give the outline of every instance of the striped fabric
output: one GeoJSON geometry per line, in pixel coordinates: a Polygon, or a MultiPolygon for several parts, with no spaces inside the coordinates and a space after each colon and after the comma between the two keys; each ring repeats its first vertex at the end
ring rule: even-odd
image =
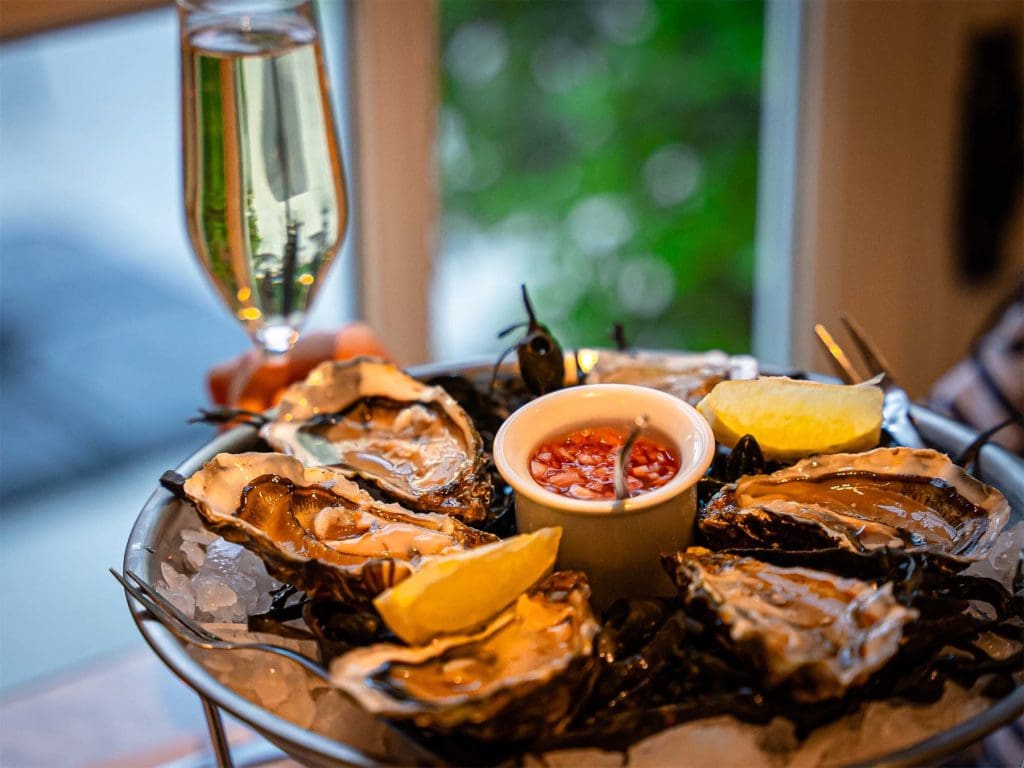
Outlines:
{"type": "MultiPolygon", "coordinates": [[[[935,385],[930,396],[930,405],[934,409],[981,431],[1014,417],[1020,419],[1024,409],[1024,299],[1019,298],[1005,310],[997,323],[977,341],[969,356],[944,375],[935,385]]],[[[1012,425],[998,432],[993,439],[1017,454],[1024,455],[1024,430],[1018,425],[1012,425]]]]}
{"type": "MultiPolygon", "coordinates": [[[[1010,304],[992,328],[979,338],[968,357],[943,376],[935,385],[931,393],[930,404],[932,408],[974,428],[981,431],[1024,413],[1024,297],[1018,292],[1018,299],[1010,304]]],[[[995,733],[957,759],[953,759],[947,765],[977,766],[981,768],[1020,768],[1024,763],[1024,719],[1019,719],[995,733]]],[[[993,439],[1014,452],[1024,456],[1024,430],[1018,425],[1011,425],[998,432],[993,439]]]]}

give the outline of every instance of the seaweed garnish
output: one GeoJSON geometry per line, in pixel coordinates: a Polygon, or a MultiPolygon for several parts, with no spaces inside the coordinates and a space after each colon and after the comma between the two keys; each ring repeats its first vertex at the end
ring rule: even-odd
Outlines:
{"type": "Polygon", "coordinates": [[[499,332],[498,339],[504,338],[513,332],[525,327],[525,333],[518,341],[502,352],[495,364],[491,381],[492,390],[505,357],[513,351],[517,353],[520,375],[531,393],[538,396],[560,389],[565,384],[565,367],[564,354],[561,346],[547,327],[539,322],[529,297],[524,283],[521,287],[522,298],[528,317],[528,321],[514,324],[499,332]]]}
{"type": "Polygon", "coordinates": [[[963,452],[953,461],[982,480],[981,457],[983,447],[992,441],[997,433],[1012,425],[1024,426],[1024,416],[1017,414],[981,432],[963,452]]]}
{"type": "Polygon", "coordinates": [[[198,409],[198,415],[187,420],[190,425],[199,423],[206,424],[240,426],[246,425],[259,428],[273,419],[262,413],[245,409],[225,407],[198,409]]]}
{"type": "Polygon", "coordinates": [[[625,333],[624,326],[621,322],[614,323],[609,336],[614,345],[616,350],[620,352],[626,352],[630,350],[630,345],[625,333]]]}
{"type": "MultiPolygon", "coordinates": [[[[642,738],[672,726],[717,715],[729,715],[751,724],[764,724],[779,716],[793,722],[797,738],[804,738],[813,730],[856,710],[868,701],[899,699],[915,703],[932,703],[942,696],[947,679],[967,688],[980,681],[982,695],[999,698],[1014,688],[1013,673],[1020,670],[1024,657],[1020,648],[1002,658],[995,658],[972,643],[984,626],[1019,641],[1022,631],[1019,615],[1014,615],[998,585],[987,584],[972,591],[1009,606],[1001,618],[984,619],[966,616],[963,605],[952,606],[941,596],[944,589],[955,590],[953,582],[931,589],[932,609],[944,603],[945,609],[924,618],[909,633],[896,656],[862,687],[851,689],[844,697],[811,703],[791,698],[784,689],[767,690],[749,664],[739,660],[723,642],[714,616],[688,612],[681,607],[638,600],[624,601],[610,609],[596,644],[603,663],[594,691],[569,729],[545,738],[543,749],[595,747],[624,750],[642,738]]],[[[923,606],[929,596],[922,594],[917,604],[923,606]]]]}

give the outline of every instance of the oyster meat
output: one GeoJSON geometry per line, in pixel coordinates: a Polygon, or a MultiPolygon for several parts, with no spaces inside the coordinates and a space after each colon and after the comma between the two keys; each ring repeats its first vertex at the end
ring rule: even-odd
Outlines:
{"type": "Polygon", "coordinates": [[[899,648],[904,626],[918,616],[916,611],[899,605],[893,596],[891,583],[880,586],[807,568],[781,568],[752,558],[712,552],[701,547],[693,547],[662,559],[679,590],[687,610],[710,614],[726,636],[726,643],[740,657],[750,660],[761,673],[767,687],[785,686],[785,690],[797,700],[816,701],[842,696],[850,687],[862,685],[894,656],[899,648]]]}
{"type": "Polygon", "coordinates": [[[471,523],[485,519],[492,493],[492,482],[487,472],[482,441],[469,416],[442,388],[424,385],[385,361],[361,358],[351,361],[322,363],[303,381],[285,389],[275,420],[263,426],[260,434],[274,449],[296,457],[309,466],[330,466],[375,485],[390,499],[418,511],[447,513],[471,523]]]}
{"type": "Polygon", "coordinates": [[[965,562],[983,557],[1009,518],[1009,505],[1001,493],[971,477],[945,455],[931,449],[881,448],[863,453],[813,456],[772,474],[746,476],[720,490],[701,512],[697,523],[706,540],[716,549],[735,547],[767,547],[787,549],[839,548],[857,553],[885,548],[929,552],[952,560],[965,562]]]}
{"type": "Polygon", "coordinates": [[[483,740],[519,740],[557,731],[567,724],[592,684],[597,667],[592,645],[599,628],[588,602],[589,587],[583,573],[564,571],[552,574],[513,603],[476,634],[442,637],[420,647],[380,644],[354,650],[332,661],[331,676],[336,684],[370,712],[394,720],[409,720],[419,727],[441,732],[456,731],[483,740]]]}
{"type": "Polygon", "coordinates": [[[446,515],[413,513],[398,505],[378,502],[338,471],[320,467],[306,467],[295,458],[275,453],[219,454],[185,482],[184,491],[208,527],[229,540],[247,546],[262,557],[273,576],[306,591],[309,595],[362,604],[409,575],[426,559],[498,540],[495,536],[482,532],[446,515]]]}

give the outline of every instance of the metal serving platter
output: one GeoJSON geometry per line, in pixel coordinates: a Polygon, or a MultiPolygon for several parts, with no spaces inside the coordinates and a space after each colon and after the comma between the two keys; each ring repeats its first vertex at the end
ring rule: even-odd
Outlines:
{"type": "MultiPolygon", "coordinates": [[[[128,606],[140,631],[151,648],[178,677],[208,701],[242,721],[299,761],[312,766],[375,766],[405,762],[417,764],[437,763],[437,758],[406,739],[401,739],[400,753],[374,754],[362,744],[339,742],[300,727],[269,712],[216,680],[204,666],[187,652],[182,644],[138,603],[128,597],[128,606]]],[[[180,528],[196,524],[195,512],[157,485],[134,525],[124,552],[124,568],[140,574],[153,584],[161,578],[159,564],[167,558],[180,528]]],[[[1024,713],[1024,685],[983,711],[955,727],[899,751],[877,757],[869,764],[893,767],[931,764],[953,755],[1024,713]]],[[[996,445],[987,445],[980,454],[981,479],[1003,490],[1012,508],[1011,524],[1024,516],[1024,462],[996,445]]],[[[919,406],[912,406],[912,415],[927,442],[955,457],[969,445],[977,435],[967,428],[919,406]]],[[[187,477],[218,453],[252,450],[259,444],[255,429],[243,426],[218,436],[180,464],[175,470],[187,477]]],[[[490,371],[490,366],[469,364],[444,366],[433,365],[411,369],[409,373],[424,378],[452,372],[471,376],[490,371]]]]}

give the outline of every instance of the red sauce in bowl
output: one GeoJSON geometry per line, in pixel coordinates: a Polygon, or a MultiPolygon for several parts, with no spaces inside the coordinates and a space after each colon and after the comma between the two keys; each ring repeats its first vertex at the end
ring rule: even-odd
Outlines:
{"type": "MultiPolygon", "coordinates": [[[[530,472],[535,481],[547,490],[576,499],[601,500],[615,499],[614,465],[616,455],[628,436],[629,429],[612,426],[599,426],[576,430],[541,445],[533,452],[530,462],[530,472]]],[[[634,444],[627,465],[627,483],[632,497],[651,491],[664,485],[677,474],[680,464],[679,457],[667,444],[642,435],[634,444]]]]}

